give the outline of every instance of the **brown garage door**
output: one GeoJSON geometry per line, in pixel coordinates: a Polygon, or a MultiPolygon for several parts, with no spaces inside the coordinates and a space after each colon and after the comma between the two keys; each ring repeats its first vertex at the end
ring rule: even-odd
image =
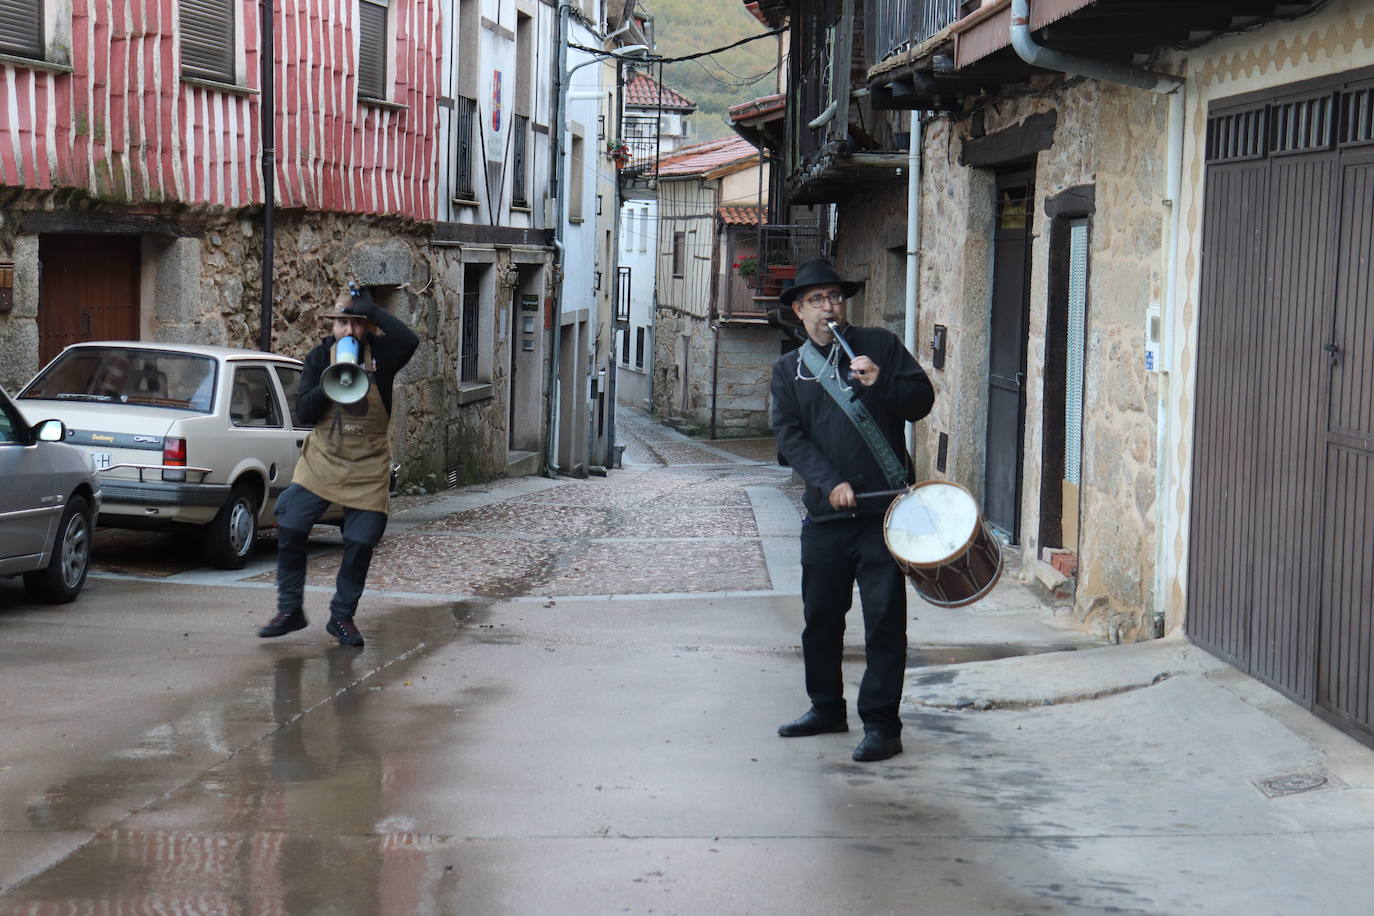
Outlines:
{"type": "Polygon", "coordinates": [[[1367,72],[1299,85],[1265,96],[1244,97],[1213,106],[1209,119],[1189,589],[1188,631],[1194,641],[1359,735],[1374,740],[1374,687],[1371,677],[1374,596],[1374,331],[1370,254],[1374,241],[1374,78],[1367,72]]]}
{"type": "Polygon", "coordinates": [[[40,361],[44,365],[67,345],[87,340],[112,339],[126,340],[138,339],[138,298],[141,242],[138,236],[53,234],[40,236],[41,285],[38,318],[40,361]]]}

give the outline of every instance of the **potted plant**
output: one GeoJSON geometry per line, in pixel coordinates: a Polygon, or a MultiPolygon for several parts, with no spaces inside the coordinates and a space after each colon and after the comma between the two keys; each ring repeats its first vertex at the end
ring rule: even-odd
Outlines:
{"type": "Polygon", "coordinates": [[[756,257],[750,256],[745,256],[736,260],[733,265],[733,269],[737,272],[739,276],[745,280],[748,285],[752,287],[754,284],[754,279],[758,273],[758,261],[756,257]]]}
{"type": "Polygon", "coordinates": [[[630,162],[631,154],[628,144],[622,140],[608,140],[606,154],[615,164],[617,168],[622,168],[630,162]]]}

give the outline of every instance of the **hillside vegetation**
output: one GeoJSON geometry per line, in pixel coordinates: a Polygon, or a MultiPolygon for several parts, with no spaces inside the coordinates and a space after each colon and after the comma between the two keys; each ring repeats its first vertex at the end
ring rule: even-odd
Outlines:
{"type": "MultiPolygon", "coordinates": [[[[776,91],[776,75],[771,72],[749,85],[739,85],[772,69],[777,62],[778,41],[770,36],[703,59],[663,65],[663,81],[670,88],[682,93],[698,105],[698,112],[691,117],[695,141],[727,136],[731,131],[725,122],[727,109],[732,106],[776,91]]],[[[743,38],[760,34],[767,29],[746,10],[740,0],[648,0],[639,7],[653,17],[657,54],[666,57],[675,57],[721,47],[743,38]]],[[[657,79],[659,70],[655,66],[649,73],[657,79]]]]}

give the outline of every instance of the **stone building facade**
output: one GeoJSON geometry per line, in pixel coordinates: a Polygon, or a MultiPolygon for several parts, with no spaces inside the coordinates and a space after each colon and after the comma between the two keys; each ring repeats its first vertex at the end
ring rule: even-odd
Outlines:
{"type": "MultiPolygon", "coordinates": [[[[948,478],[966,485],[983,504],[986,499],[990,302],[993,295],[998,173],[1013,169],[1033,171],[1033,193],[1027,214],[1030,258],[1025,336],[1025,421],[1021,440],[1019,530],[1013,534],[1026,558],[1043,558],[1045,548],[1070,548],[1079,556],[1075,614],[1121,639],[1148,637],[1152,624],[1157,391],[1154,375],[1145,368],[1143,327],[1148,306],[1164,297],[1164,166],[1168,104],[1160,96],[1092,81],[1042,78],[1029,93],[969,113],[933,118],[924,127],[917,355],[938,390],[933,414],[917,426],[912,450],[919,478],[948,478]],[[1063,460],[1046,461],[1046,452],[1064,448],[1062,391],[1046,400],[1046,359],[1063,334],[1050,318],[1051,305],[1066,295],[1058,236],[1066,199],[1081,209],[1088,228],[1087,312],[1081,412],[1081,474],[1077,506],[1066,504],[1060,479],[1046,479],[1063,460]],[[1069,546],[1043,513],[1058,499],[1069,535],[1077,521],[1077,542],[1069,546]],[[937,325],[945,328],[946,354],[943,369],[932,368],[931,347],[937,325]],[[989,137],[1008,151],[1004,162],[986,160],[989,137]]],[[[901,333],[905,301],[906,185],[903,181],[839,206],[834,258],[841,273],[864,284],[852,308],[851,320],[901,333]]]]}

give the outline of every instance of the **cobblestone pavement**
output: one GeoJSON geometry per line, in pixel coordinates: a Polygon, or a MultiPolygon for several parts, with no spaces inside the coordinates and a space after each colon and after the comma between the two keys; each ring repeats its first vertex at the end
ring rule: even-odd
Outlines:
{"type": "MultiPolygon", "coordinates": [[[[799,489],[790,485],[790,472],[777,466],[772,438],[695,441],[631,409],[620,412],[619,439],[625,447],[624,467],[589,479],[531,477],[499,480],[436,494],[394,497],[389,528],[373,559],[368,592],[486,598],[545,598],[641,594],[653,595],[767,592],[780,586],[771,577],[749,487],[783,490],[782,504],[797,505],[799,489]]],[[[269,532],[246,568],[238,573],[205,569],[197,539],[176,535],[103,529],[97,533],[93,570],[98,575],[181,581],[233,580],[268,589],[274,584],[275,546],[269,532]]],[[[337,528],[321,526],[313,532],[308,584],[312,589],[331,590],[342,541],[337,528]]]]}

